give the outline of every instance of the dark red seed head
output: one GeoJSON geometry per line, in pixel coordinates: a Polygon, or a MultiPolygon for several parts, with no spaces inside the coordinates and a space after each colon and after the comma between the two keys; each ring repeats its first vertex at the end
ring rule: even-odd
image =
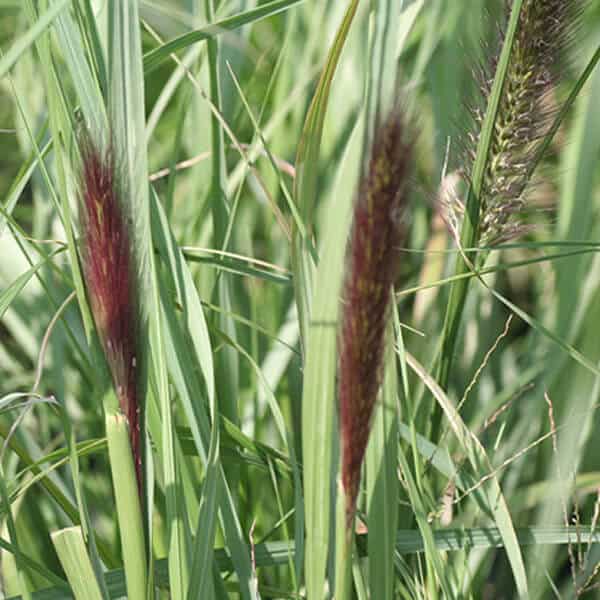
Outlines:
{"type": "Polygon", "coordinates": [[[83,136],[80,145],[82,155],[80,178],[80,212],[83,268],[90,305],[101,344],[105,354],[121,409],[129,421],[131,445],[135,463],[139,488],[141,492],[140,408],[137,393],[137,377],[136,366],[137,344],[136,318],[137,314],[136,291],[136,280],[129,225],[124,208],[117,167],[113,150],[100,151],[87,136],[83,136]]]}
{"type": "Polygon", "coordinates": [[[380,385],[386,333],[392,289],[398,270],[398,251],[405,238],[404,214],[407,204],[407,182],[411,161],[411,142],[400,114],[395,111],[381,126],[375,136],[367,169],[362,179],[354,212],[354,219],[347,262],[347,275],[344,288],[339,367],[339,397],[342,463],[342,483],[347,501],[347,515],[349,526],[353,517],[359,488],[361,468],[370,432],[370,424],[380,385]]]}

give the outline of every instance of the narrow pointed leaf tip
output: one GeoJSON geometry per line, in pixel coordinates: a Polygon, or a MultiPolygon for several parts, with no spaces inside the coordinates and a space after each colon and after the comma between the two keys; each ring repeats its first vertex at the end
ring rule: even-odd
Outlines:
{"type": "Polygon", "coordinates": [[[404,217],[408,201],[407,179],[410,173],[412,144],[400,112],[395,110],[375,133],[370,158],[361,182],[353,218],[353,224],[347,259],[347,274],[344,286],[339,367],[339,399],[342,464],[341,480],[346,500],[347,527],[351,529],[359,487],[361,469],[369,437],[371,420],[381,381],[386,331],[390,305],[392,287],[398,272],[398,251],[406,236],[404,217]]]}
{"type": "Polygon", "coordinates": [[[80,136],[80,148],[81,152],[79,209],[82,232],[82,251],[83,269],[91,308],[102,347],[105,354],[121,409],[129,423],[130,438],[140,493],[142,488],[142,478],[140,436],[140,407],[138,395],[136,367],[137,357],[137,309],[134,260],[131,243],[132,238],[123,200],[113,146],[102,151],[93,143],[88,134],[80,136]]]}

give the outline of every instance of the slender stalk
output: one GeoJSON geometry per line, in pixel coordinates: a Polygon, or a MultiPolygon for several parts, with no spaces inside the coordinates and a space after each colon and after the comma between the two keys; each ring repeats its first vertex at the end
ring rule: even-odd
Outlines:
{"type": "Polygon", "coordinates": [[[354,517],[349,527],[347,512],[347,506],[349,501],[343,487],[340,483],[338,486],[338,491],[336,507],[336,544],[335,571],[335,600],[350,600],[352,592],[352,559],[353,537],[353,529],[354,517]]]}
{"type": "Polygon", "coordinates": [[[138,493],[136,471],[129,441],[129,427],[126,419],[120,412],[106,416],[107,443],[115,496],[127,588],[127,597],[131,599],[142,600],[146,598],[148,583],[148,576],[142,512],[140,498],[138,493]]]}

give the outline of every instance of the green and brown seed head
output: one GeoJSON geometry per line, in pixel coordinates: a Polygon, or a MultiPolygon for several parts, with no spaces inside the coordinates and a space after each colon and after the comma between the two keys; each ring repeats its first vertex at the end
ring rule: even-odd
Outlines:
{"type": "MultiPolygon", "coordinates": [[[[559,66],[577,28],[582,4],[579,0],[525,0],[522,6],[518,30],[514,41],[506,79],[497,116],[480,199],[481,205],[480,239],[483,244],[493,243],[514,236],[523,230],[520,218],[526,208],[524,196],[530,179],[529,164],[549,127],[553,113],[546,97],[554,91],[559,78],[559,66]]],[[[489,98],[493,78],[484,74],[479,77],[484,101],[489,98]]],[[[470,159],[474,161],[475,149],[480,135],[471,135],[470,159]]],[[[474,117],[480,129],[483,118],[482,110],[474,110],[474,117]]]]}
{"type": "Polygon", "coordinates": [[[342,484],[346,498],[348,524],[352,522],[359,488],[361,469],[369,437],[371,419],[379,390],[392,288],[398,272],[398,251],[405,238],[405,230],[402,217],[407,204],[407,179],[409,175],[411,159],[411,143],[400,114],[396,111],[380,127],[373,142],[370,160],[361,182],[355,209],[347,262],[347,274],[344,288],[339,367],[339,401],[341,440],[342,484]]]}

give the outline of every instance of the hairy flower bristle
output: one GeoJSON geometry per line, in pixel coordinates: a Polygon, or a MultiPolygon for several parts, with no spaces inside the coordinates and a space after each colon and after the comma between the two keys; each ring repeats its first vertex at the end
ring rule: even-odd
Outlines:
{"type": "Polygon", "coordinates": [[[137,353],[135,270],[128,223],[122,203],[118,173],[113,150],[100,151],[87,136],[82,136],[80,146],[82,154],[80,178],[80,217],[82,232],[82,251],[83,269],[91,308],[102,347],[105,354],[121,409],[129,421],[130,439],[140,494],[142,489],[142,473],[140,439],[140,406],[137,388],[136,359],[137,353]]]}
{"type": "MultiPolygon", "coordinates": [[[[531,175],[529,169],[530,163],[549,127],[553,103],[546,102],[548,95],[555,89],[559,75],[558,67],[575,31],[582,4],[579,0],[524,0],[520,13],[518,29],[514,40],[508,69],[495,124],[480,198],[481,212],[479,239],[483,245],[504,240],[526,230],[519,221],[526,207],[524,197],[531,175]]],[[[490,95],[493,79],[483,71],[475,76],[479,80],[482,96],[486,102],[490,95]]],[[[469,135],[470,145],[469,159],[473,162],[479,137],[479,133],[469,135]]],[[[483,120],[483,111],[477,107],[472,114],[479,130],[483,120]]],[[[451,221],[460,218],[461,206],[456,206],[455,214],[451,215],[451,221]]],[[[492,60],[491,68],[494,72],[498,61],[496,55],[492,60]]],[[[513,2],[507,2],[508,12],[513,2]]]]}
{"type": "Polygon", "coordinates": [[[396,111],[380,127],[373,142],[369,164],[362,179],[354,212],[353,228],[349,244],[347,276],[344,287],[339,366],[339,398],[341,443],[342,483],[346,499],[346,514],[349,528],[353,519],[359,487],[361,468],[369,437],[371,419],[379,390],[392,288],[398,272],[398,250],[406,236],[402,218],[407,202],[406,184],[410,167],[411,147],[402,118],[396,111]]]}

